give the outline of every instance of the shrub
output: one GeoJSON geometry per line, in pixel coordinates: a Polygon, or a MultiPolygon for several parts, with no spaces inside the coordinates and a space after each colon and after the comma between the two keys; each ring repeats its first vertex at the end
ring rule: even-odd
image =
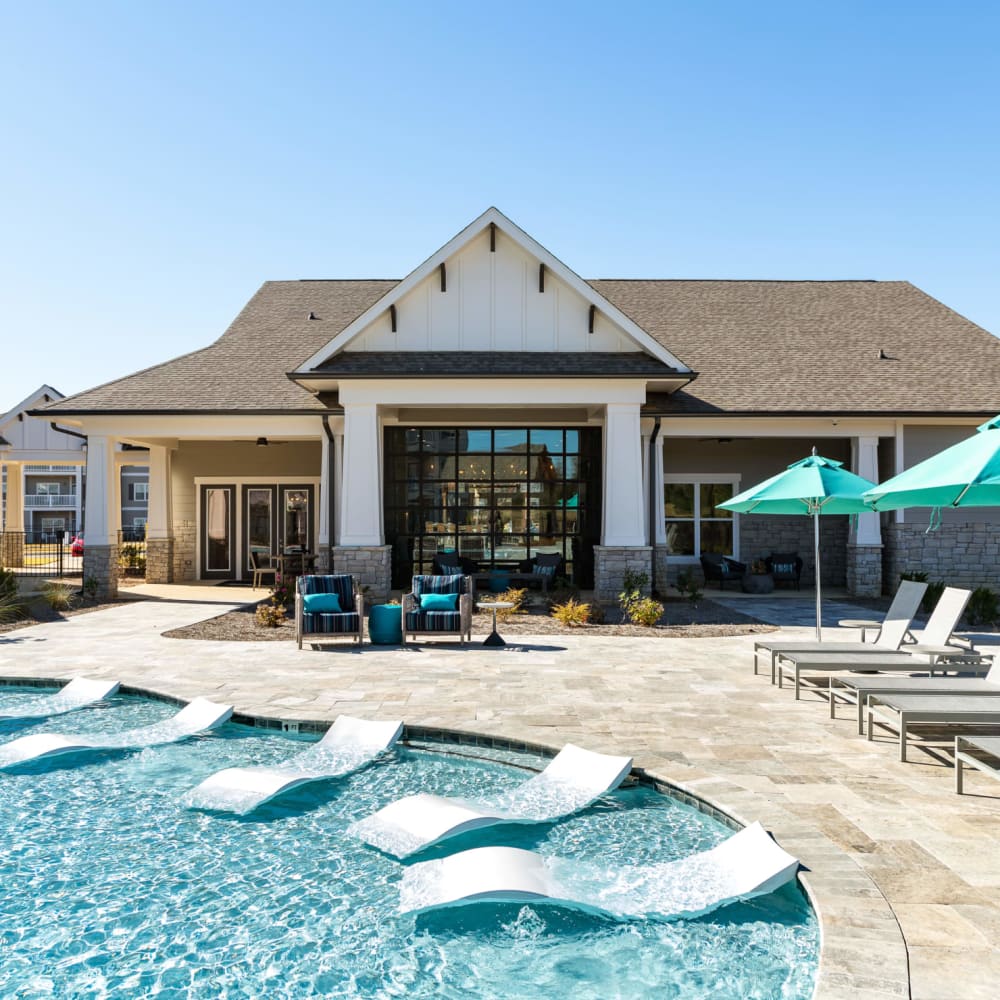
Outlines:
{"type": "Polygon", "coordinates": [[[16,593],[12,594],[6,592],[0,591],[0,624],[8,624],[25,617],[25,610],[16,593]]]}
{"type": "Polygon", "coordinates": [[[58,612],[69,610],[75,605],[77,596],[72,587],[51,581],[47,581],[43,586],[41,592],[42,598],[49,607],[58,612]]]}
{"type": "Polygon", "coordinates": [[[284,605],[273,602],[268,603],[261,603],[257,608],[255,614],[255,621],[258,626],[270,628],[278,628],[286,618],[284,605]]]}
{"type": "Polygon", "coordinates": [[[988,587],[983,586],[975,589],[972,594],[967,605],[966,616],[970,624],[976,626],[996,623],[998,615],[998,595],[988,587]]]}
{"type": "Polygon", "coordinates": [[[694,573],[688,570],[683,570],[678,573],[676,585],[676,589],[686,597],[691,603],[695,603],[702,598],[703,594],[698,579],[694,573]]]}
{"type": "Polygon", "coordinates": [[[18,593],[17,579],[12,570],[4,568],[0,565],[0,597],[7,597],[16,598],[18,593]]]}
{"type": "Polygon", "coordinates": [[[138,574],[145,572],[146,564],[146,558],[145,547],[137,543],[126,543],[119,549],[119,565],[121,570],[138,574]]]}
{"type": "Polygon", "coordinates": [[[99,583],[97,579],[93,577],[87,577],[83,582],[82,589],[86,598],[91,601],[96,601],[99,587],[99,583]]]}
{"type": "Polygon", "coordinates": [[[563,603],[552,607],[552,616],[561,624],[572,627],[581,627],[589,623],[591,607],[588,603],[583,603],[570,598],[563,603]]]}
{"type": "Polygon", "coordinates": [[[544,600],[547,608],[550,613],[554,612],[555,607],[564,604],[570,600],[578,600],[580,596],[579,590],[567,581],[563,580],[559,585],[555,586],[546,593],[544,600]]]}
{"type": "Polygon", "coordinates": [[[629,619],[629,609],[631,604],[641,599],[643,590],[649,585],[649,575],[644,572],[637,572],[633,570],[626,570],[623,577],[623,589],[619,596],[619,603],[622,613],[621,619],[623,623],[629,619]]]}
{"type": "Polygon", "coordinates": [[[589,624],[598,625],[605,623],[605,611],[603,607],[600,603],[595,602],[590,605],[590,612],[588,618],[589,624]]]}
{"type": "Polygon", "coordinates": [[[630,621],[634,624],[646,627],[651,627],[657,624],[664,611],[664,605],[651,597],[644,597],[632,602],[629,607],[628,612],[630,621]]]}
{"type": "Polygon", "coordinates": [[[288,576],[276,575],[274,585],[271,591],[270,597],[271,603],[284,609],[294,601],[294,586],[295,576],[288,576]]]}
{"type": "Polygon", "coordinates": [[[496,600],[502,602],[511,602],[514,606],[508,609],[498,609],[497,614],[498,620],[502,622],[508,622],[512,616],[526,613],[524,605],[527,595],[527,588],[510,588],[497,596],[496,600]]]}

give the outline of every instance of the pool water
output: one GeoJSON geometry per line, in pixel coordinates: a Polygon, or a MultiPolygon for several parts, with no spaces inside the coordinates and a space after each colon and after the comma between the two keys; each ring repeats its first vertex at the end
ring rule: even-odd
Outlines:
{"type": "MultiPolygon", "coordinates": [[[[473,748],[454,747],[454,754],[401,747],[351,777],[303,787],[243,818],[188,810],[180,803],[185,792],[222,766],[280,763],[303,746],[303,740],[229,724],[213,735],[137,752],[108,751],[30,765],[0,776],[0,997],[301,998],[305,997],[510,998],[806,998],[812,994],[819,948],[818,923],[796,886],[691,921],[617,921],[544,905],[482,904],[416,916],[397,913],[401,864],[343,835],[347,825],[400,796],[423,790],[441,794],[488,795],[526,779],[520,764],[544,764],[531,756],[489,752],[503,761],[472,760],[473,748]]],[[[611,865],[665,861],[712,847],[732,832],[695,810],[643,787],[614,792],[586,811],[555,825],[497,828],[454,839],[411,860],[417,861],[484,844],[502,844],[611,865]]],[[[165,703],[120,697],[109,704],[29,726],[0,722],[0,743],[29,732],[108,732],[158,722],[177,711],[165,703]]],[[[38,694],[14,689],[0,690],[0,709],[38,694]]]]}

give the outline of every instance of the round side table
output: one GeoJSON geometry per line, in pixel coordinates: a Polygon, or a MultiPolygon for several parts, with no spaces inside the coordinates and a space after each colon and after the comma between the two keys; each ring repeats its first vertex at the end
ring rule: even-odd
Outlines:
{"type": "Polygon", "coordinates": [[[497,631],[497,611],[503,609],[508,609],[514,607],[514,602],[492,601],[481,601],[476,603],[478,608],[492,610],[493,615],[492,628],[492,632],[484,641],[482,645],[485,647],[501,647],[506,645],[505,640],[501,637],[497,631]]]}
{"type": "Polygon", "coordinates": [[[402,641],[402,605],[381,604],[372,606],[369,614],[368,629],[370,643],[377,645],[400,645],[402,641]]]}

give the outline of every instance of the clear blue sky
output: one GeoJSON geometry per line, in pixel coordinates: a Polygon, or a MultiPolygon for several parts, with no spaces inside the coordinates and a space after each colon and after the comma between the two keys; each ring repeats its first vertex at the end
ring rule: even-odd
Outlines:
{"type": "Polygon", "coordinates": [[[5,4],[0,47],[0,228],[0,412],[45,381],[68,394],[207,344],[218,336],[263,280],[304,277],[401,277],[492,203],[585,277],[805,278],[907,278],[993,332],[1000,333],[1000,86],[996,70],[1000,9],[995,3],[504,3],[52,3],[5,4]]]}

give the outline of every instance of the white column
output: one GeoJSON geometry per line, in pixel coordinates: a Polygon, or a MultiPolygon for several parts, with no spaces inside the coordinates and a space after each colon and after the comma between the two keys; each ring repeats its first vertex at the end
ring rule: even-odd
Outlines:
{"type": "Polygon", "coordinates": [[[343,519],[342,515],[344,491],[343,487],[344,477],[344,434],[335,432],[334,451],[334,523],[331,527],[333,535],[332,542],[339,545],[341,540],[343,519]]]}
{"type": "Polygon", "coordinates": [[[341,536],[338,544],[344,546],[374,546],[382,544],[381,529],[380,454],[377,406],[372,403],[352,403],[344,405],[344,446],[341,513],[341,536]]]}
{"type": "Polygon", "coordinates": [[[609,547],[628,546],[642,546],[646,544],[646,529],[644,523],[642,441],[639,403],[607,404],[604,431],[605,458],[604,467],[604,520],[602,544],[609,547]]]}
{"type": "Polygon", "coordinates": [[[654,492],[655,507],[654,512],[655,530],[655,541],[657,545],[666,545],[664,484],[665,462],[665,442],[662,428],[655,447],[655,455],[654,474],[656,485],[654,492]]]}
{"type": "Polygon", "coordinates": [[[318,543],[321,548],[330,545],[330,493],[332,485],[331,476],[331,443],[324,429],[321,439],[321,467],[320,474],[318,524],[318,543]]]}
{"type": "MultiPolygon", "coordinates": [[[[855,473],[877,484],[879,476],[878,469],[878,437],[857,437],[852,440],[852,451],[855,458],[855,473]]],[[[867,512],[858,514],[854,542],[859,545],[881,545],[880,516],[877,512],[867,512]]]]}
{"type": "Polygon", "coordinates": [[[77,465],[75,469],[75,512],[74,533],[78,535],[81,530],[83,522],[83,465],[77,465]]]}
{"type": "Polygon", "coordinates": [[[119,487],[117,481],[120,475],[115,459],[115,440],[109,437],[89,435],[87,449],[87,492],[85,508],[85,537],[88,546],[116,546],[118,539],[117,534],[120,517],[119,487]]]}
{"type": "Polygon", "coordinates": [[[23,466],[18,463],[6,463],[7,475],[6,523],[6,531],[15,533],[24,531],[24,479],[23,466]]]}
{"type": "Polygon", "coordinates": [[[172,538],[171,487],[171,453],[167,447],[151,445],[149,449],[149,479],[146,536],[148,540],[172,538]]]}

